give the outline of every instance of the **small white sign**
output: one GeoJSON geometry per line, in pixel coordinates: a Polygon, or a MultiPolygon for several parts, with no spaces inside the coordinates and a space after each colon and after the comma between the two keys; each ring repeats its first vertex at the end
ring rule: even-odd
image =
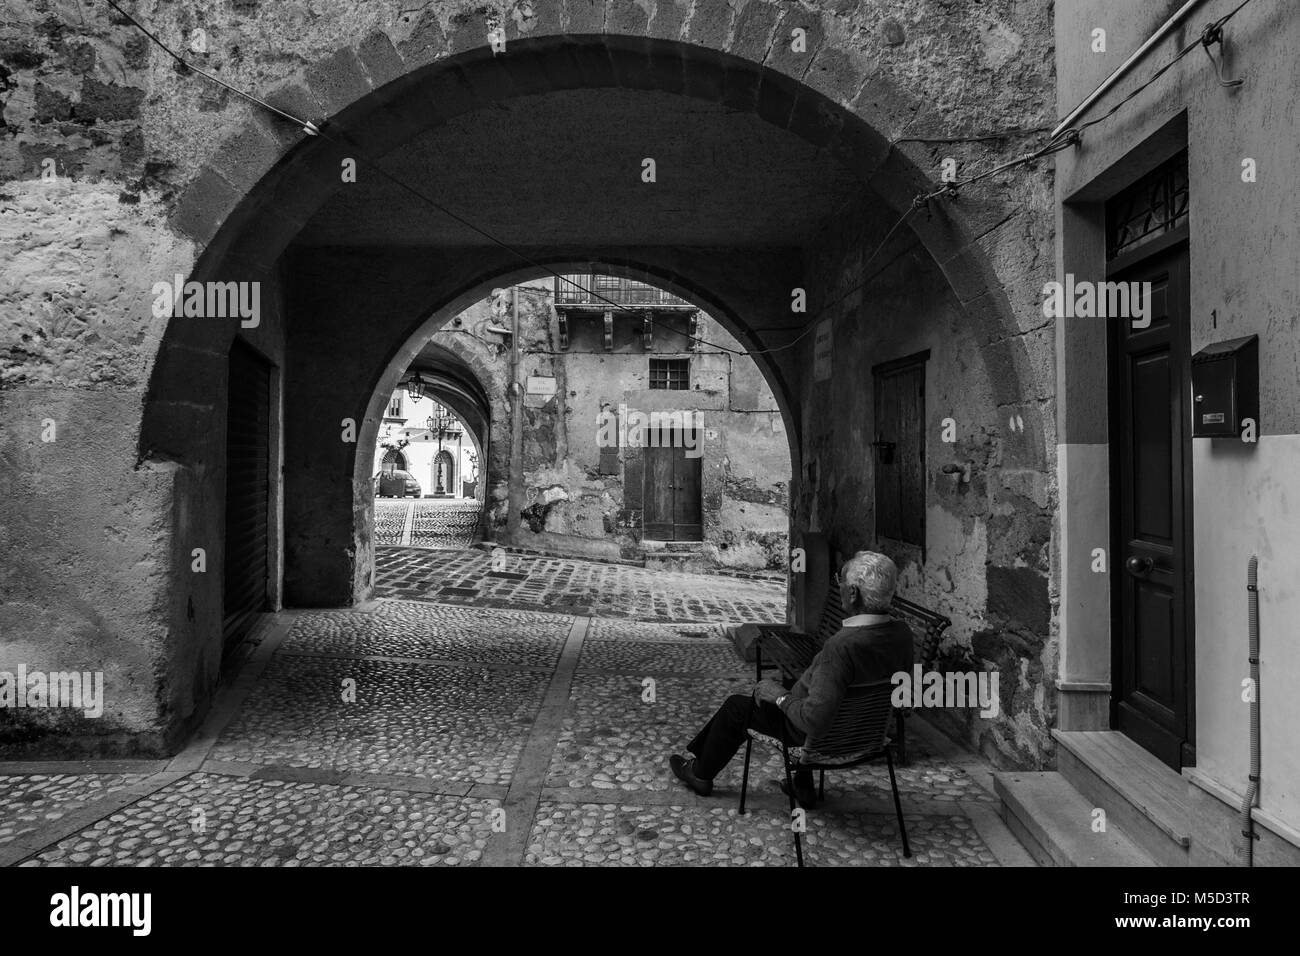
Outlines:
{"type": "Polygon", "coordinates": [[[557,387],[556,379],[553,377],[537,376],[529,376],[527,380],[527,394],[550,397],[556,393],[557,387]]]}

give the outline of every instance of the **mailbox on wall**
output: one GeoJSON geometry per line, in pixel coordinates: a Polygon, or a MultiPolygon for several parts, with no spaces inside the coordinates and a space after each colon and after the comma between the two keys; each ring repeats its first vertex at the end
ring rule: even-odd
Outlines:
{"type": "Polygon", "coordinates": [[[1259,432],[1258,336],[1252,335],[1208,345],[1192,356],[1193,422],[1192,437],[1227,438],[1240,438],[1247,418],[1254,422],[1254,435],[1259,432]]]}

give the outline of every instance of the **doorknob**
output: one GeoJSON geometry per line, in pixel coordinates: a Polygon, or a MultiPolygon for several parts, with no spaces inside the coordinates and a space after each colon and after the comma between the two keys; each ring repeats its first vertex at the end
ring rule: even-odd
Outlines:
{"type": "Polygon", "coordinates": [[[1133,577],[1143,577],[1151,570],[1153,563],[1150,558],[1138,556],[1130,556],[1126,562],[1126,569],[1133,577]]]}

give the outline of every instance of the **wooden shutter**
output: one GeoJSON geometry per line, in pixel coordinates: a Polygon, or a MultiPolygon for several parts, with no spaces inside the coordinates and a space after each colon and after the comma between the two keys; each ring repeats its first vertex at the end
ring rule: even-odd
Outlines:
{"type": "Polygon", "coordinates": [[[249,347],[237,341],[230,352],[226,448],[226,530],[225,534],[223,639],[228,649],[245,634],[255,614],[264,610],[267,604],[270,441],[270,365],[249,347]]]}

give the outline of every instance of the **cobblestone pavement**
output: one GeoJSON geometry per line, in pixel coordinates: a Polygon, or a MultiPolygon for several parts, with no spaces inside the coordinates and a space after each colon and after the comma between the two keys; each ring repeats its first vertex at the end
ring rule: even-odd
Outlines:
{"type": "Polygon", "coordinates": [[[470,546],[478,535],[479,519],[482,513],[482,504],[474,499],[408,499],[376,498],[374,505],[374,539],[377,545],[399,545],[427,548],[462,548],[470,546]]]}
{"type": "MultiPolygon", "coordinates": [[[[173,760],[140,767],[73,765],[0,764],[0,864],[262,866],[341,865],[481,866],[664,865],[793,865],[788,807],[775,782],[781,775],[779,753],[755,746],[748,813],[738,816],[740,757],[716,779],[714,797],[701,799],[678,785],[665,764],[729,692],[749,690],[750,674],[709,621],[643,621],[538,611],[536,599],[508,609],[383,598],[353,610],[289,612],[265,619],[241,677],[223,694],[195,742],[173,760]]],[[[885,768],[872,766],[827,775],[826,802],[806,815],[805,856],[809,865],[942,866],[1032,865],[997,815],[989,768],[913,718],[908,732],[911,764],[898,772],[913,858],[903,859],[885,768]]],[[[702,603],[716,602],[715,588],[743,585],[709,576],[694,585],[702,603]]],[[[457,575],[481,574],[481,554],[452,552],[457,575]]]]}
{"type": "Polygon", "coordinates": [[[379,546],[376,550],[376,592],[379,596],[496,608],[527,607],[573,614],[636,620],[695,623],[757,621],[785,620],[785,586],[780,580],[685,573],[574,559],[500,552],[495,555],[482,549],[428,550],[379,546]]]}

